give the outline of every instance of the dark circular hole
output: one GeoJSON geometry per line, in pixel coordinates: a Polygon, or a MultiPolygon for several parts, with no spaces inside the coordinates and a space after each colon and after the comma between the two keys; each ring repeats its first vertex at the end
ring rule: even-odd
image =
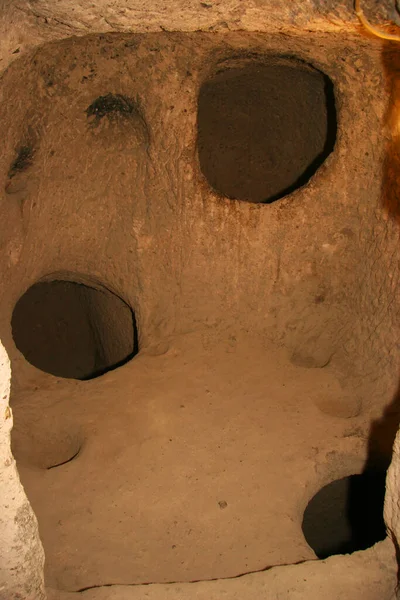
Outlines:
{"type": "Polygon", "coordinates": [[[123,364],[133,357],[138,351],[137,330],[133,311],[123,300],[108,290],[99,290],[79,283],[68,281],[56,280],[36,283],[25,292],[15,305],[11,322],[14,341],[18,349],[31,364],[40,369],[55,376],[79,379],[91,379],[123,364]]]}
{"type": "Polygon", "coordinates": [[[306,183],[321,165],[332,151],[336,140],[336,115],[333,85],[329,78],[317,69],[295,60],[285,60],[274,57],[266,64],[253,63],[224,69],[202,85],[199,96],[198,109],[198,147],[200,167],[212,188],[230,198],[259,203],[270,203],[292,192],[306,183]]]}
{"type": "Polygon", "coordinates": [[[333,555],[349,553],[366,549],[386,538],[386,532],[383,514],[386,473],[381,471],[371,471],[358,475],[354,475],[334,481],[321,489],[310,501],[305,511],[302,526],[305,539],[321,560],[333,555]]]}

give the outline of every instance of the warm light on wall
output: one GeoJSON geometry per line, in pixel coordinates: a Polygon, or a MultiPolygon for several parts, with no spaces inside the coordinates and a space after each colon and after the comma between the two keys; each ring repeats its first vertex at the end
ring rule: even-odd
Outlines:
{"type": "Polygon", "coordinates": [[[355,0],[355,12],[363,26],[368,31],[372,34],[382,39],[393,41],[397,41],[400,42],[400,36],[395,34],[387,33],[389,32],[384,32],[376,28],[368,21],[363,12],[360,5],[360,0],[355,0]]]}

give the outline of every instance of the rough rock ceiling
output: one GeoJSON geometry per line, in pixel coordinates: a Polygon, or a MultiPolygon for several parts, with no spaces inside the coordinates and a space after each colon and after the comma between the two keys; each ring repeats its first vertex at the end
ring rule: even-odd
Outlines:
{"type": "MultiPolygon", "coordinates": [[[[167,31],[220,31],[235,30],[277,32],[284,34],[289,31],[326,31],[335,32],[360,30],[360,25],[354,12],[352,0],[337,2],[333,0],[302,0],[294,3],[283,0],[178,0],[97,0],[91,3],[84,0],[1,0],[0,5],[0,72],[23,53],[47,41],[78,35],[114,31],[124,32],[167,31]]],[[[388,23],[399,18],[393,0],[363,0],[363,11],[374,23],[388,23]]]]}

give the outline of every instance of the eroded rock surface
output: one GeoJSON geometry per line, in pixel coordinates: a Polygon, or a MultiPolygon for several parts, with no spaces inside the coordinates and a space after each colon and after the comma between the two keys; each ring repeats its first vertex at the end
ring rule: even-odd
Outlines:
{"type": "Polygon", "coordinates": [[[44,555],[39,537],[36,518],[26,496],[18,475],[15,461],[10,448],[10,434],[13,422],[13,416],[9,403],[10,381],[10,364],[5,350],[0,342],[0,491],[0,600],[45,600],[43,575],[44,555]]]}

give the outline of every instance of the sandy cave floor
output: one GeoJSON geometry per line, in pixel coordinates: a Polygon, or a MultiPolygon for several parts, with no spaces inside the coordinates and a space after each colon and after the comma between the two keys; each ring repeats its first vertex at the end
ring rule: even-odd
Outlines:
{"type": "Polygon", "coordinates": [[[87,382],[54,378],[32,369],[30,379],[13,388],[14,431],[13,445],[23,483],[36,514],[46,554],[46,583],[53,588],[74,590],[109,584],[187,581],[231,577],[275,565],[295,563],[316,557],[304,538],[301,527],[303,513],[309,499],[327,482],[361,471],[367,445],[368,421],[346,398],[329,366],[321,369],[306,369],[292,365],[286,351],[243,331],[216,336],[211,329],[171,339],[145,350],[123,367],[87,382]]]}
{"type": "MultiPolygon", "coordinates": [[[[238,578],[190,583],[166,584],[95,587],[79,593],[79,598],[85,600],[162,600],[218,600],[225,598],[232,600],[252,600],[260,598],[271,600],[298,600],[323,598],[329,600],[395,600],[396,577],[397,565],[393,544],[387,539],[363,552],[357,552],[348,556],[334,556],[324,561],[309,561],[296,565],[275,567],[261,573],[253,573],[238,578]]],[[[78,594],[47,588],[47,600],[75,600],[78,594]]]]}

